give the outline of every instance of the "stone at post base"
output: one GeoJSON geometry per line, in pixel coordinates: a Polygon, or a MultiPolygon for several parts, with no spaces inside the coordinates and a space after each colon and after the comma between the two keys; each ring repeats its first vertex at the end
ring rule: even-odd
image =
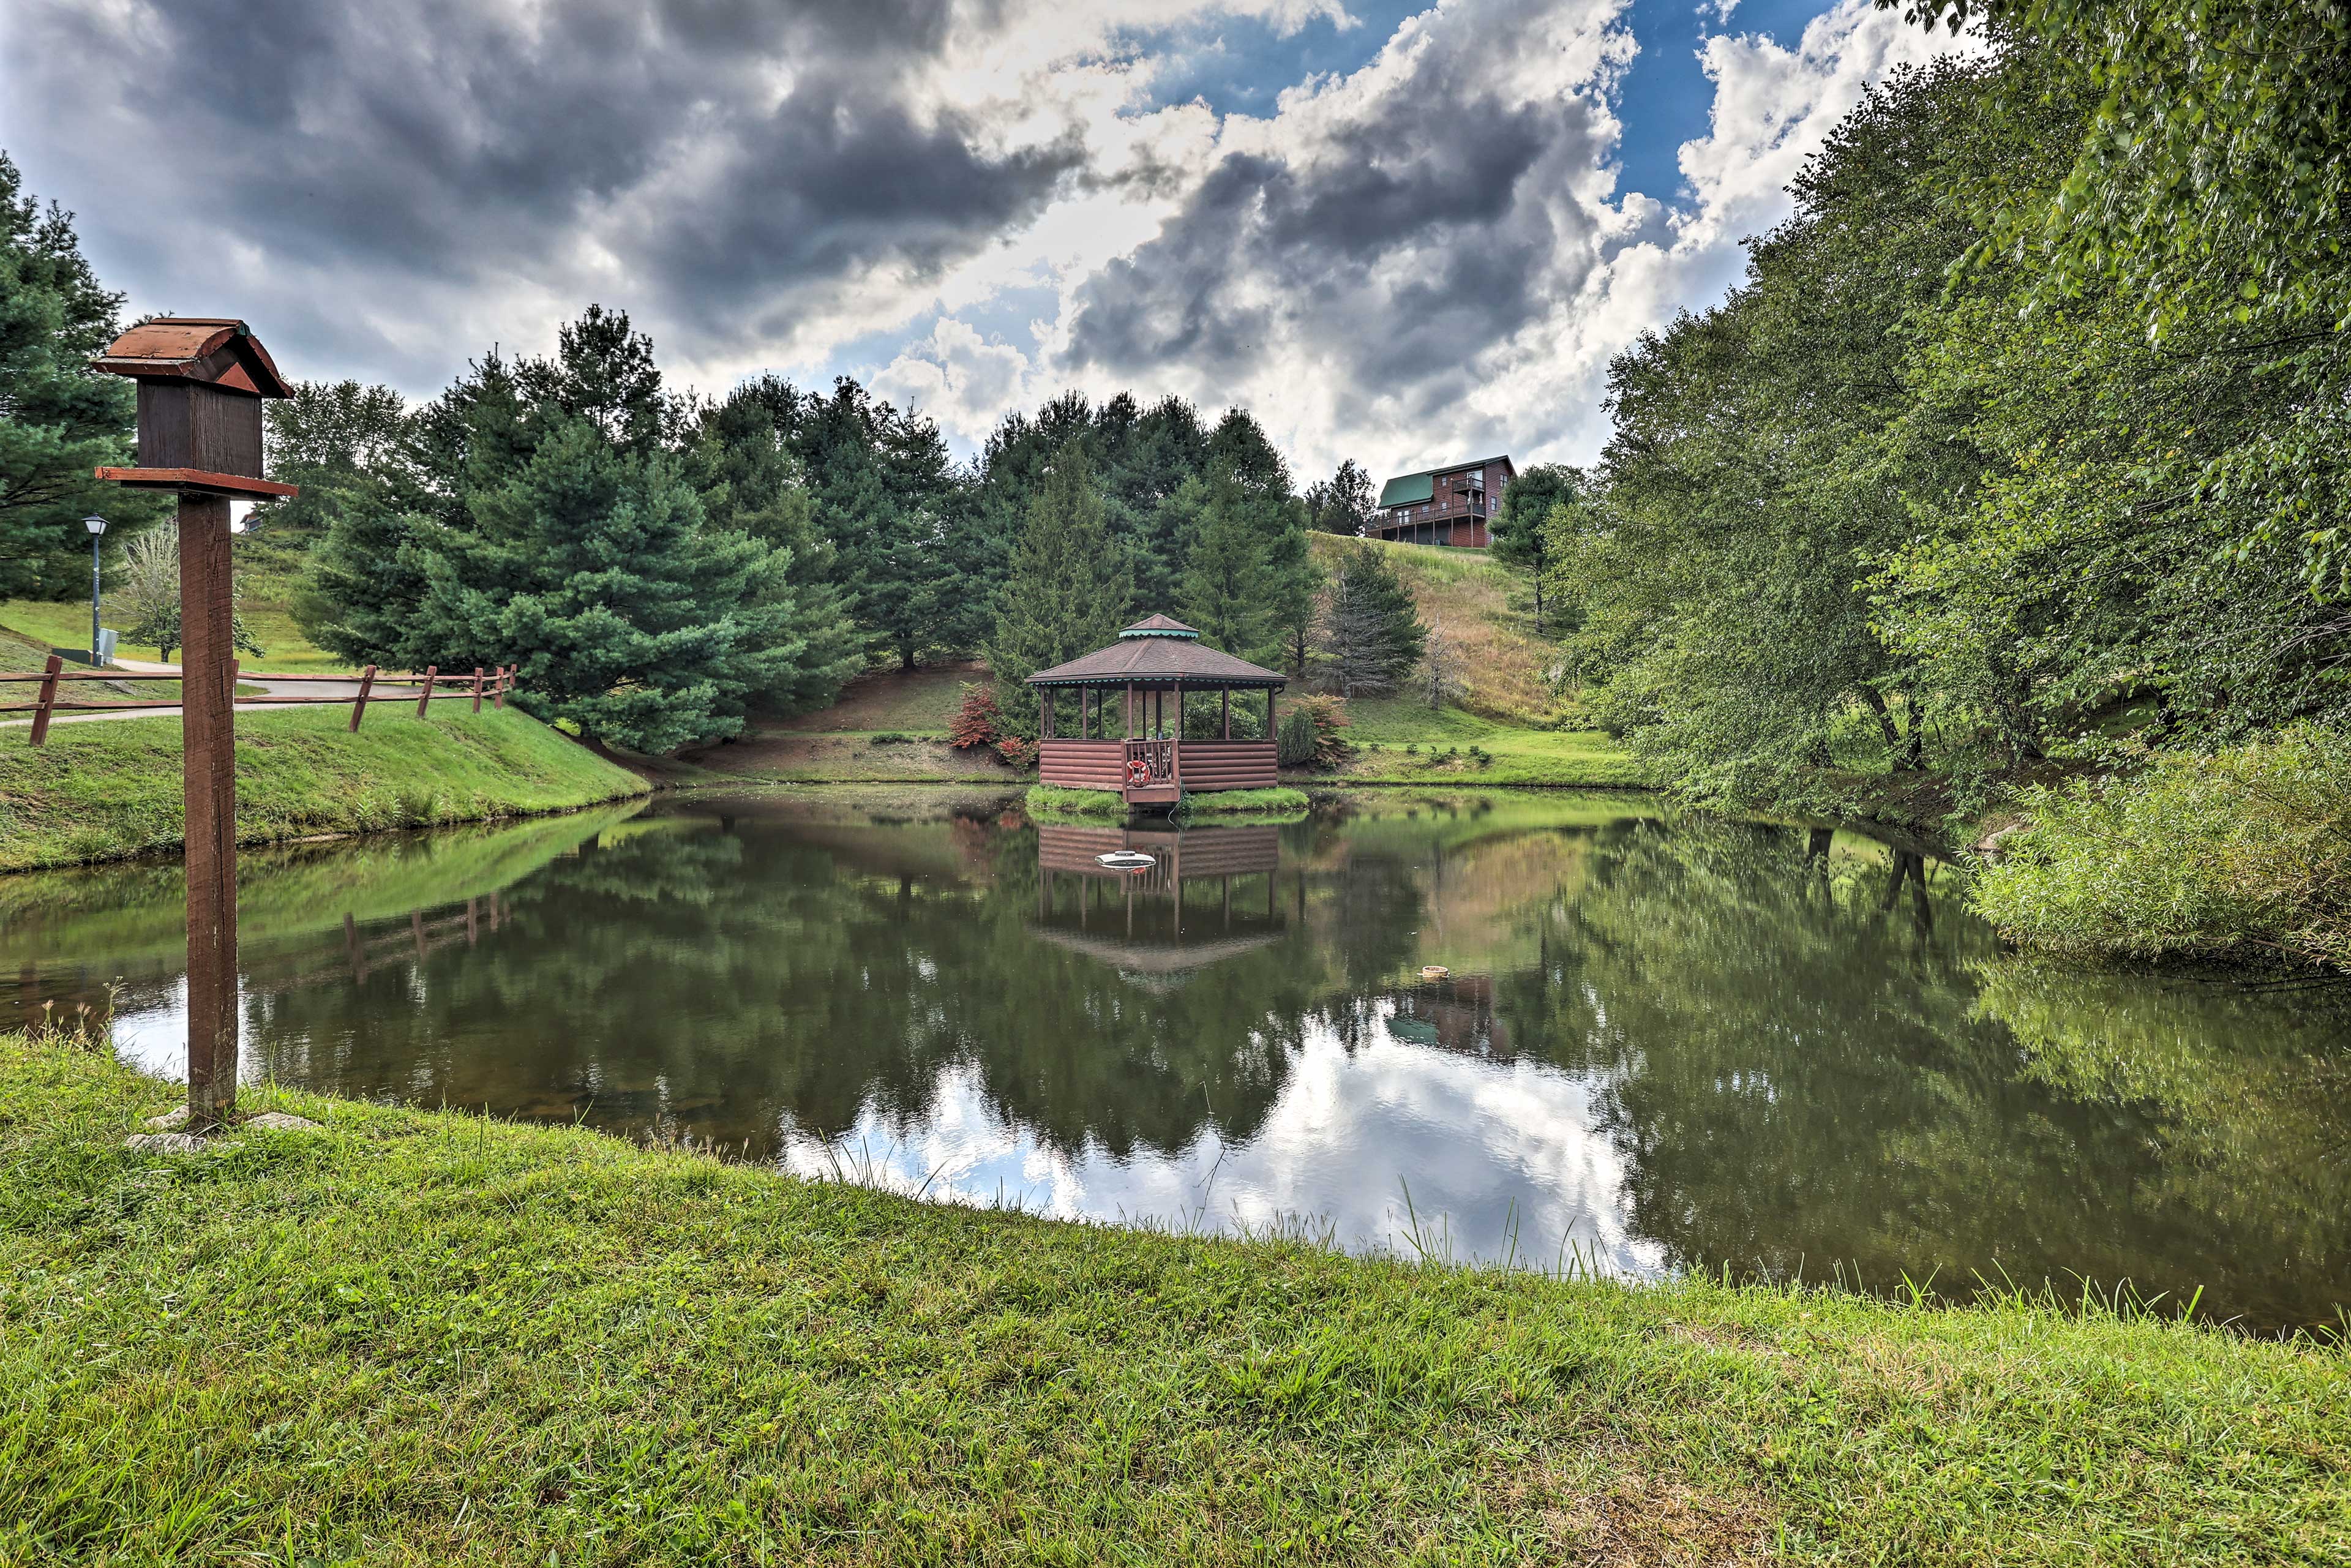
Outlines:
{"type": "MultiPolygon", "coordinates": [[[[155,1131],[127,1136],[124,1147],[138,1153],[200,1153],[211,1145],[207,1137],[183,1131],[189,1122],[189,1109],[183,1104],[171,1111],[147,1119],[145,1124],[155,1131]]],[[[262,1130],[284,1132],[310,1132],[325,1130],[320,1124],[288,1113],[267,1112],[236,1123],[236,1130],[262,1130]]]]}

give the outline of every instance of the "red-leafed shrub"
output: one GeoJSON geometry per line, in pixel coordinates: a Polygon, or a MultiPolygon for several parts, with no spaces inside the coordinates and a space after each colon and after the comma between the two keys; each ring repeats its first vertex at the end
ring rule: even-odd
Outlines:
{"type": "Polygon", "coordinates": [[[950,746],[958,750],[994,745],[1003,737],[1002,716],[991,686],[975,683],[966,683],[961,705],[950,724],[950,746]]]}
{"type": "Polygon", "coordinates": [[[1016,736],[1004,737],[997,743],[995,748],[999,758],[1008,766],[1023,769],[1034,765],[1039,756],[1040,748],[1036,743],[1016,736]]]}

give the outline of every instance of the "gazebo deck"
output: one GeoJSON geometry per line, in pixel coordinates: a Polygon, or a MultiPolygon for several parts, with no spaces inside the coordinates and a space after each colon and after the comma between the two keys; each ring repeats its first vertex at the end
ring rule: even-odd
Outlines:
{"type": "Polygon", "coordinates": [[[1274,741],[1215,739],[1164,740],[1133,739],[1085,740],[1053,738],[1041,742],[1040,780],[1061,788],[1113,790],[1134,804],[1174,803],[1184,790],[1197,792],[1275,787],[1278,782],[1276,747],[1274,741]],[[1130,770],[1139,762],[1146,781],[1129,783],[1130,770]]]}

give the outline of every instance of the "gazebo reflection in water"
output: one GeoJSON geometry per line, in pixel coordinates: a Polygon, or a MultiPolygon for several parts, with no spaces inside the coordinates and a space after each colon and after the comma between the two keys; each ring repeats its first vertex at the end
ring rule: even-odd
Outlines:
{"type": "Polygon", "coordinates": [[[1280,830],[1271,826],[1212,827],[1186,830],[1041,825],[1038,830],[1039,884],[1035,930],[1043,939],[1138,975],[1172,976],[1271,943],[1287,929],[1275,895],[1280,856],[1280,830]],[[1152,855],[1157,863],[1140,872],[1103,867],[1096,857],[1123,850],[1152,855]]]}

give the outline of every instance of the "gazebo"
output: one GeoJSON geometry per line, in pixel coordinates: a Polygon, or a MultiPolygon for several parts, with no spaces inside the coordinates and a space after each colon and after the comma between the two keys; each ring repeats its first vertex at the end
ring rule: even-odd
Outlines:
{"type": "Polygon", "coordinates": [[[1124,629],[1116,643],[1027,677],[1042,699],[1041,783],[1056,787],[1118,791],[1129,804],[1173,804],[1185,793],[1267,788],[1276,786],[1275,695],[1286,684],[1284,676],[1199,643],[1199,632],[1163,614],[1155,614],[1124,629]],[[1211,692],[1219,694],[1217,738],[1183,739],[1186,697],[1211,692]],[[1233,692],[1264,692],[1264,739],[1232,738],[1233,692]],[[1068,687],[1078,691],[1077,737],[1058,735],[1060,693],[1068,687]],[[1123,719],[1112,722],[1104,712],[1106,696],[1122,697],[1123,719]]]}

